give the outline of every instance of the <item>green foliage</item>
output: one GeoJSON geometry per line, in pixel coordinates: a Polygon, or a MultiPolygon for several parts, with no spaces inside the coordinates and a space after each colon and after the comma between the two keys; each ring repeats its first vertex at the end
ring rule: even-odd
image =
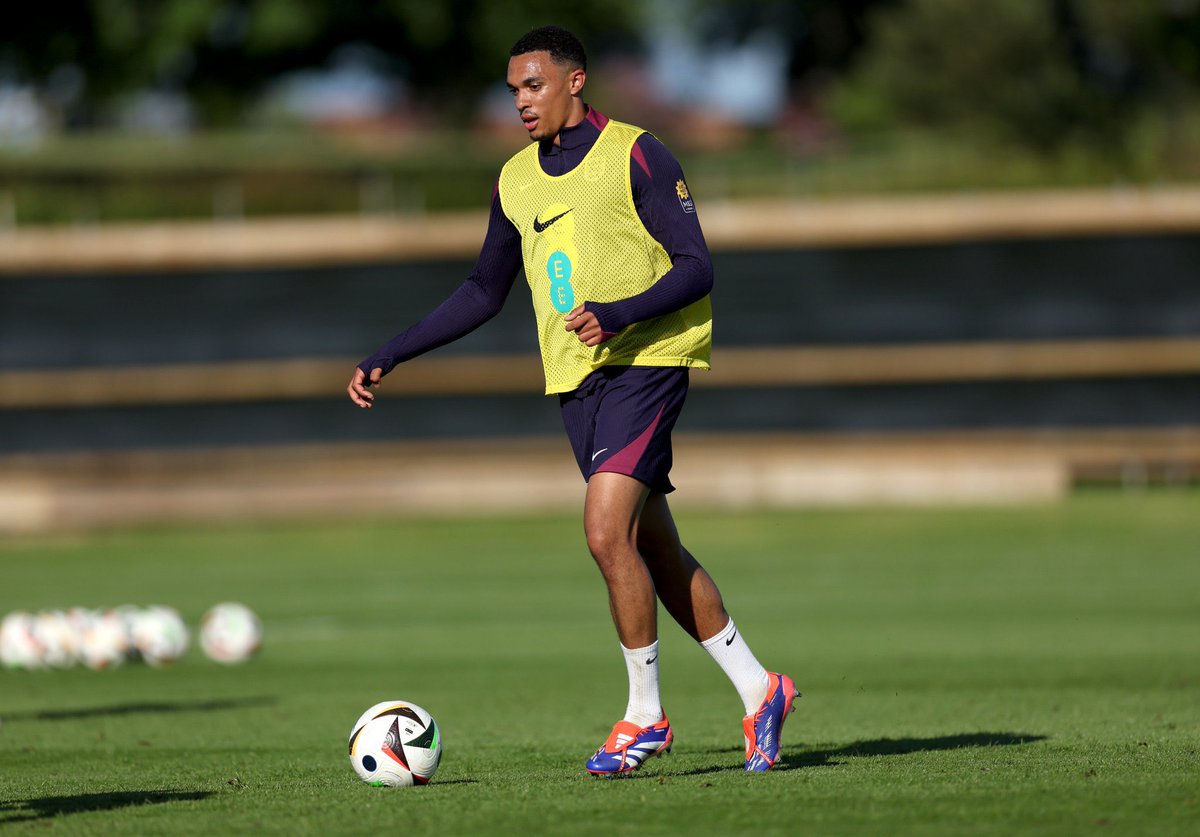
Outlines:
{"type": "Polygon", "coordinates": [[[766,776],[741,772],[740,702],[710,659],[662,616],[662,686],[677,736],[674,752],[626,780],[592,780],[581,766],[625,705],[625,674],[598,578],[574,518],[364,522],[144,531],[0,542],[0,613],[19,608],[161,602],[176,605],[192,625],[218,599],[244,599],[262,615],[267,635],[261,657],[242,667],[222,667],[193,652],[170,670],[0,672],[0,826],[6,834],[344,833],[797,834],[989,834],[1194,833],[1200,825],[1195,758],[1200,739],[1197,688],[1200,498],[1188,491],[1125,495],[1101,491],[1046,508],[681,514],[684,542],[714,574],[739,625],[762,661],[795,675],[805,695],[784,730],[783,762],[766,776]],[[393,696],[416,700],[434,713],[445,736],[444,763],[430,786],[403,790],[371,789],[353,776],[344,749],[350,724],[367,705],[393,696]]]}
{"type": "Polygon", "coordinates": [[[856,71],[833,98],[833,110],[843,125],[852,131],[877,131],[902,125],[965,131],[1048,154],[1084,144],[1119,160],[1133,157],[1136,128],[1146,118],[1170,119],[1172,112],[1198,100],[1188,85],[1196,80],[1197,44],[1189,36],[1200,23],[1200,12],[1172,13],[1169,5],[1105,0],[1045,3],[1011,0],[964,3],[953,0],[912,0],[879,10],[870,21],[872,38],[856,71]]]}
{"type": "Polygon", "coordinates": [[[843,115],[847,120],[899,119],[925,126],[973,126],[1030,142],[1040,148],[1050,147],[1075,124],[1070,112],[1079,92],[1079,82],[1056,36],[1047,4],[1015,0],[993,0],[987,4],[963,3],[952,0],[917,0],[880,13],[873,23],[876,42],[861,68],[860,88],[849,93],[843,115]]]}
{"type": "Polygon", "coordinates": [[[336,48],[351,43],[371,45],[394,57],[421,103],[442,108],[454,117],[470,110],[483,87],[502,78],[509,47],[528,28],[552,22],[574,28],[586,42],[613,36],[634,37],[634,0],[582,0],[566,5],[548,0],[457,0],[433,3],[414,0],[182,0],[47,0],[38,11],[11,17],[0,32],[0,70],[11,70],[38,82],[66,63],[81,68],[87,77],[85,99],[79,106],[83,121],[95,121],[118,96],[147,86],[187,91],[199,105],[206,124],[232,124],[245,117],[245,107],[267,82],[281,73],[322,65],[336,48]],[[470,98],[465,109],[460,97],[469,90],[470,98]]]}

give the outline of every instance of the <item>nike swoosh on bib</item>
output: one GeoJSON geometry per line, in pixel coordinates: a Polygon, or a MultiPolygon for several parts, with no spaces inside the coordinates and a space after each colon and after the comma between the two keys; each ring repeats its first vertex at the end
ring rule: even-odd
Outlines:
{"type": "Polygon", "coordinates": [[[536,215],[533,226],[535,232],[539,234],[543,232],[556,222],[567,214],[573,210],[569,209],[564,212],[554,217],[543,223],[539,221],[536,215]]]}

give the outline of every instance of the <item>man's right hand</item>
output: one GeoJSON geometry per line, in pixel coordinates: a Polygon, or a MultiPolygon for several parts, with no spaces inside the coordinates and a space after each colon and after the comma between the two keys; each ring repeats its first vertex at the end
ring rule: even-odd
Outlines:
{"type": "Polygon", "coordinates": [[[368,380],[361,369],[356,368],[347,389],[350,399],[361,408],[369,409],[373,406],[374,394],[368,391],[367,387],[378,387],[382,376],[382,371],[379,367],[372,370],[368,380]]]}

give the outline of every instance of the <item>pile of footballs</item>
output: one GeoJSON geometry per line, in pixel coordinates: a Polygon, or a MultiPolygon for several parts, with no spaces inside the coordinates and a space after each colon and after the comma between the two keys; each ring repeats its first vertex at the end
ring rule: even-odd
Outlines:
{"type": "MultiPolygon", "coordinates": [[[[141,662],[160,669],[177,661],[188,651],[191,634],[178,611],[169,606],[156,605],[147,607],[127,606],[96,610],[76,607],[65,610],[17,611],[8,614],[0,625],[0,665],[8,669],[62,669],[83,665],[94,670],[106,670],[131,662],[141,662]]],[[[215,605],[204,614],[199,627],[199,645],[209,658],[228,665],[249,660],[262,646],[262,626],[257,614],[241,603],[226,602],[215,605]]]]}

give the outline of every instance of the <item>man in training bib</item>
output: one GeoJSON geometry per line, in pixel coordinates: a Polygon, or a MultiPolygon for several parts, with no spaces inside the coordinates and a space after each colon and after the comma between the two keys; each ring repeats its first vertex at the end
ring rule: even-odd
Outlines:
{"type": "Polygon", "coordinates": [[[745,770],[766,771],[778,760],[781,729],[798,695],[792,678],[763,669],[726,611],[714,581],[681,543],[665,497],[670,491],[671,433],[685,400],[690,368],[708,369],[711,344],[712,263],[681,168],[671,153],[649,132],[609,119],[583,102],[587,58],[579,39],[560,27],[546,26],[527,33],[511,49],[506,82],[532,144],[505,163],[493,193],[489,224],[479,259],[467,280],[439,307],[358,365],[347,390],[352,401],[364,409],[373,406],[372,388],[398,364],[467,334],[500,312],[521,267],[531,290],[548,395],[558,395],[565,427],[587,486],[584,515],[586,541],[607,585],[610,608],[627,666],[630,696],[624,715],[585,766],[594,775],[614,775],[638,769],[647,757],[669,750],[674,737],[660,700],[656,598],[729,676],[744,704],[745,770]]]}

